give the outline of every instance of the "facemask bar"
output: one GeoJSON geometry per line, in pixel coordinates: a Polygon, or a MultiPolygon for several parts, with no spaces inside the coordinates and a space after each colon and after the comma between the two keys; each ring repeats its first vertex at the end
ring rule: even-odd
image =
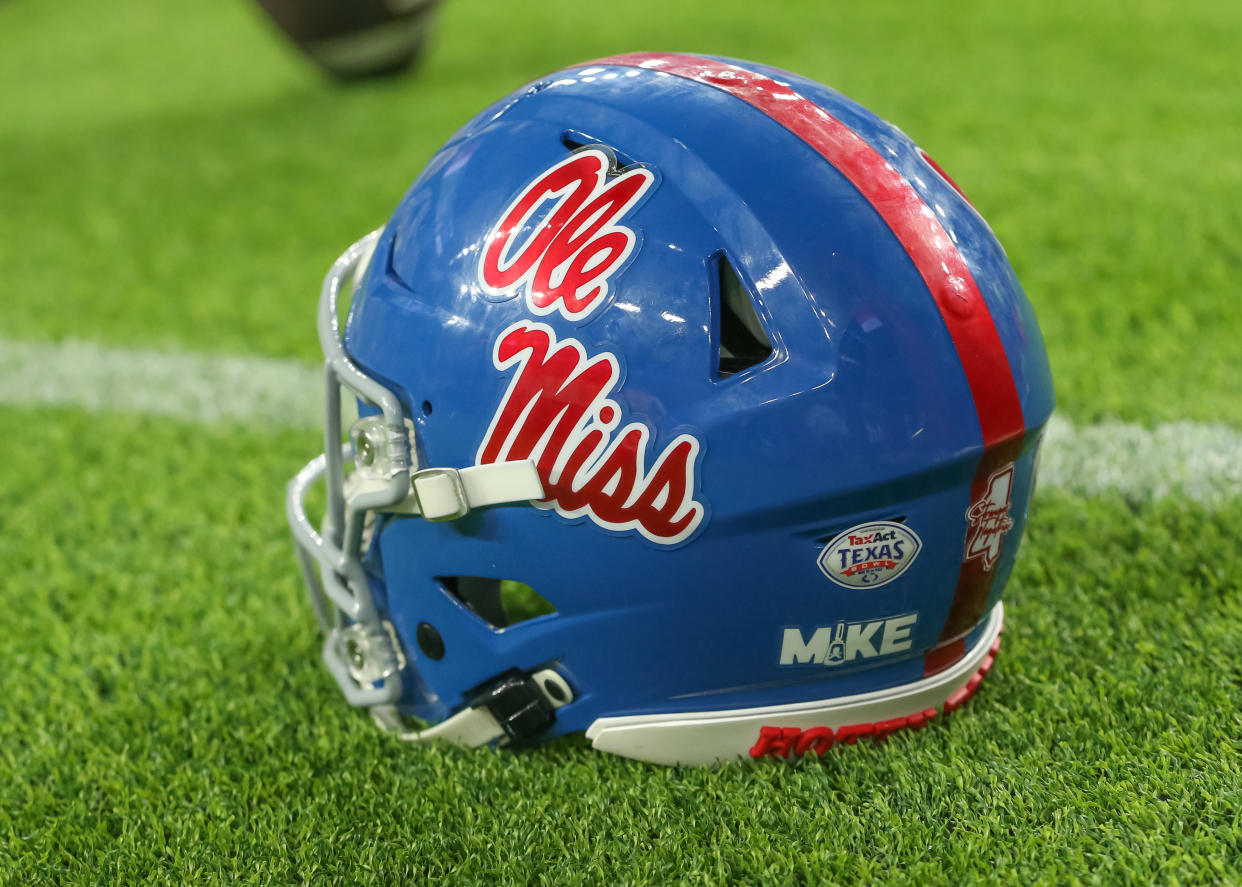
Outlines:
{"type": "MultiPolygon", "coordinates": [[[[407,663],[395,630],[378,612],[362,560],[367,516],[376,511],[420,516],[428,521],[455,520],[480,507],[542,499],[545,494],[533,460],[450,468],[418,468],[413,429],[396,394],[360,369],[346,353],[341,335],[337,304],[346,282],[356,294],[381,235],[378,229],[351,246],[333,265],[324,280],[318,311],[318,332],[325,359],[325,450],[293,478],[287,489],[286,512],[295,539],[300,568],[318,618],[326,634],[321,656],[351,705],[369,707],[381,725],[397,730],[401,722],[393,705],[403,696],[402,672],[407,663]],[[350,442],[342,443],[341,389],[381,412],[354,422],[350,442]],[[305,500],[310,487],[321,479],[326,483],[327,509],[321,532],[317,532],[306,513],[305,500]],[[346,477],[344,460],[353,458],[357,468],[346,477]]],[[[490,689],[494,698],[462,711],[427,731],[401,734],[408,739],[443,738],[475,745],[479,737],[518,736],[525,722],[536,723],[573,697],[568,685],[551,669],[519,678],[510,677],[490,689]],[[558,694],[539,689],[549,682],[557,686],[558,694]]]]}
{"type": "Polygon", "coordinates": [[[362,563],[363,529],[367,512],[396,506],[410,495],[412,458],[401,402],[394,393],[361,371],[346,354],[341,337],[337,303],[347,280],[356,292],[382,231],[375,230],[351,246],[332,266],[323,283],[318,313],[318,334],[325,357],[325,453],[313,460],[290,482],[285,509],[295,537],[300,567],[319,621],[326,632],[322,658],[352,706],[370,706],[394,703],[402,694],[401,669],[405,662],[388,629],[379,618],[362,563]],[[344,460],[352,455],[353,445],[341,442],[341,387],[381,411],[383,443],[387,454],[381,477],[373,472],[347,496],[344,460]],[[323,477],[327,487],[327,511],[321,535],[306,515],[305,500],[309,487],[323,477]],[[369,686],[361,685],[359,678],[370,677],[369,686]]]}

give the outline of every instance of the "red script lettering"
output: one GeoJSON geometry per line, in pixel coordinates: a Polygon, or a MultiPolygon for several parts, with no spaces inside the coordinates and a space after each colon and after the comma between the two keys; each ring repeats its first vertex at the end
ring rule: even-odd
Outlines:
{"type": "Polygon", "coordinates": [[[528,309],[539,317],[558,311],[570,321],[585,318],[607,299],[609,280],[635,249],[636,234],[619,220],[642,199],[655,180],[652,171],[639,167],[610,177],[614,162],[602,151],[595,148],[579,151],[540,175],[517,197],[490,232],[480,261],[479,276],[485,290],[493,297],[512,297],[524,288],[528,309]],[[522,243],[514,241],[541,209],[544,217],[522,243]]]}
{"type": "Polygon", "coordinates": [[[525,320],[508,327],[496,340],[492,359],[498,371],[517,370],[477,453],[477,464],[533,459],[545,489],[544,505],[569,518],[585,515],[602,527],[614,530],[635,530],[653,542],[673,545],[692,536],[702,521],[705,508],[694,499],[696,464],[701,447],[697,437],[681,433],[660,452],[652,468],[647,469],[651,431],[637,421],[622,425],[620,404],[609,397],[621,377],[618,362],[610,352],[588,357],[582,345],[572,337],[559,342],[550,326],[525,320]]]}

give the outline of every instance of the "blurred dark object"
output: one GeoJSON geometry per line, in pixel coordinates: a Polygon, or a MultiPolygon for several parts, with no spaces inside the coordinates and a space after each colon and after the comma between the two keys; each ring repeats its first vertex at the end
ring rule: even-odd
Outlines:
{"type": "Polygon", "coordinates": [[[340,80],[353,80],[398,74],[407,70],[420,58],[429,36],[439,0],[256,0],[259,4],[294,43],[323,70],[340,80]]]}

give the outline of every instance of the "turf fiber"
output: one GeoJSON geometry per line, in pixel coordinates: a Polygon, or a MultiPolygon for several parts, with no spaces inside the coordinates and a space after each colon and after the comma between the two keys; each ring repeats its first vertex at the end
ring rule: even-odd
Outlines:
{"type": "MultiPolygon", "coordinates": [[[[922,731],[795,765],[665,769],[597,754],[573,737],[525,754],[399,745],[345,705],[318,660],[312,617],[299,586],[281,506],[283,482],[317,446],[317,433],[254,422],[205,424],[74,408],[0,406],[0,884],[192,883],[787,884],[816,883],[1205,883],[1242,881],[1242,501],[1132,500],[1041,491],[1008,595],[1007,632],[998,664],[967,709],[922,731]]],[[[1235,48],[1242,6],[1225,2],[861,4],[634,1],[622,7],[447,0],[437,38],[416,77],[342,91],[326,83],[281,44],[254,8],[238,0],[188,3],[0,1],[0,338],[318,359],[312,312],[320,276],[342,247],[385,218],[434,148],[476,110],[521,83],[572,62],[643,47],[757,58],[826,81],[903,126],[960,182],[1004,241],[1042,321],[1064,416],[1082,425],[1115,418],[1147,426],[1184,419],[1242,428],[1242,248],[1242,133],[1235,48]]]]}

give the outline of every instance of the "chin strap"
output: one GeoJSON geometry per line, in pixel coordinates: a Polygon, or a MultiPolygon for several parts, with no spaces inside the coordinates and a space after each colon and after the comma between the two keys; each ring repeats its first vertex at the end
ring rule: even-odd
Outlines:
{"type": "Polygon", "coordinates": [[[503,744],[519,743],[542,732],[555,722],[555,710],[574,700],[573,694],[567,682],[554,669],[544,669],[531,674],[515,671],[507,672],[484,689],[473,705],[422,731],[407,731],[404,721],[394,705],[375,706],[371,708],[372,719],[383,729],[394,733],[403,741],[443,740],[465,747],[476,747],[499,740],[503,744]]]}
{"type": "MultiPolygon", "coordinates": [[[[410,472],[408,492],[403,500],[389,505],[368,506],[368,510],[417,516],[434,522],[460,519],[476,508],[542,499],[546,495],[533,460],[476,465],[463,468],[426,468],[410,472]]],[[[371,501],[391,490],[392,479],[401,473],[385,464],[374,468],[370,467],[349,473],[344,482],[344,497],[347,502],[371,501]]]]}
{"type": "Polygon", "coordinates": [[[442,468],[427,468],[411,473],[411,492],[404,501],[384,510],[419,515],[430,521],[447,521],[463,517],[473,508],[544,498],[544,490],[533,460],[470,466],[462,469],[442,468]]]}

